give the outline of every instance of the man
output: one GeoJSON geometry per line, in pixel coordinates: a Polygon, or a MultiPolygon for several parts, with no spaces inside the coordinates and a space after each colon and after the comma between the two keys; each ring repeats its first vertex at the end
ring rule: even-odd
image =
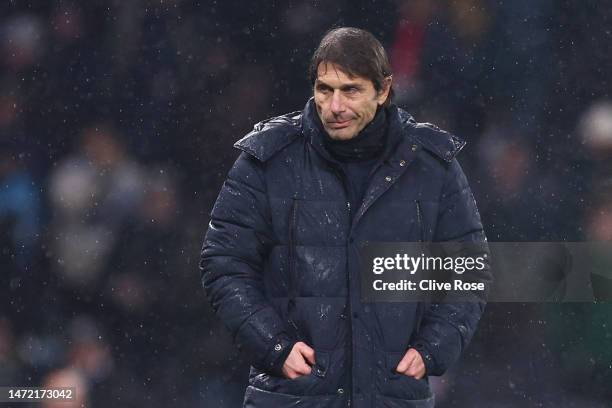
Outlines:
{"type": "Polygon", "coordinates": [[[337,28],[326,34],[312,58],[310,70],[314,94],[302,111],[263,121],[234,145],[242,151],[227,178],[212,211],[201,257],[202,282],[217,314],[223,320],[252,363],[244,407],[431,407],[434,403],[427,376],[440,375],[457,359],[473,334],[484,307],[484,301],[458,304],[422,303],[364,303],[360,302],[359,247],[362,242],[442,241],[485,242],[476,204],[455,156],[465,143],[432,125],[417,124],[410,115],[391,103],[392,75],[384,47],[368,32],[353,28],[337,28]]]}

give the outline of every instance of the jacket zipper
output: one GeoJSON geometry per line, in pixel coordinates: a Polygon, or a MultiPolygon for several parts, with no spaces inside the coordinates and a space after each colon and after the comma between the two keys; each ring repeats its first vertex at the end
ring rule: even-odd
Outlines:
{"type": "Polygon", "coordinates": [[[349,392],[347,398],[347,407],[351,407],[351,402],[353,386],[353,352],[352,329],[352,313],[350,304],[351,294],[349,262],[349,242],[352,224],[351,209],[351,205],[344,175],[337,167],[334,167],[334,173],[341,183],[345,194],[348,219],[348,234],[346,244],[347,257],[346,258],[347,288],[347,301],[344,314],[348,322],[349,328],[348,334],[350,351],[349,356],[349,370],[350,374],[349,379],[349,392]]]}
{"type": "MultiPolygon", "coordinates": [[[[421,204],[419,200],[415,200],[416,213],[417,217],[417,221],[419,233],[419,242],[423,243],[425,240],[424,228],[422,216],[421,204]]],[[[420,300],[417,304],[416,316],[417,320],[415,327],[416,329],[414,333],[417,333],[420,327],[425,308],[424,300],[420,300]]]]}

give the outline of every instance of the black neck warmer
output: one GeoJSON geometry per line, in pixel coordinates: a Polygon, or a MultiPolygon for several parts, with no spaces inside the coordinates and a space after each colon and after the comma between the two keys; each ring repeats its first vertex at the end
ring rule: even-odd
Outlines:
{"type": "Polygon", "coordinates": [[[369,160],[379,156],[382,154],[385,146],[387,125],[385,109],[379,106],[373,120],[364,127],[358,135],[348,140],[337,140],[333,139],[327,134],[315,109],[313,109],[314,120],[318,127],[322,136],[324,145],[327,151],[336,159],[343,162],[349,162],[369,160]]]}

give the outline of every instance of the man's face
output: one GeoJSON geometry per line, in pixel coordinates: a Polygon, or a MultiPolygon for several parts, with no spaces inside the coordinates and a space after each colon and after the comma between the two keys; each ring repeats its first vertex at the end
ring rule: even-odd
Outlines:
{"type": "Polygon", "coordinates": [[[382,92],[377,93],[371,80],[360,76],[350,77],[344,72],[340,66],[332,63],[321,62],[317,70],[317,78],[314,85],[314,99],[320,119],[326,131],[332,139],[341,140],[347,140],[356,136],[374,117],[378,106],[384,103],[389,93],[391,78],[386,79],[382,92]]]}

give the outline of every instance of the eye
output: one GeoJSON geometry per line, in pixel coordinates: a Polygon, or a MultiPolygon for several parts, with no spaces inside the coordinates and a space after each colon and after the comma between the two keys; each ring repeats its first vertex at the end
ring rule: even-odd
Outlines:
{"type": "Polygon", "coordinates": [[[345,89],[345,93],[346,93],[350,95],[356,94],[358,91],[359,90],[355,87],[349,87],[345,89]]]}
{"type": "Polygon", "coordinates": [[[318,92],[326,94],[327,93],[331,91],[332,90],[328,87],[324,85],[318,85],[316,88],[318,92]]]}

